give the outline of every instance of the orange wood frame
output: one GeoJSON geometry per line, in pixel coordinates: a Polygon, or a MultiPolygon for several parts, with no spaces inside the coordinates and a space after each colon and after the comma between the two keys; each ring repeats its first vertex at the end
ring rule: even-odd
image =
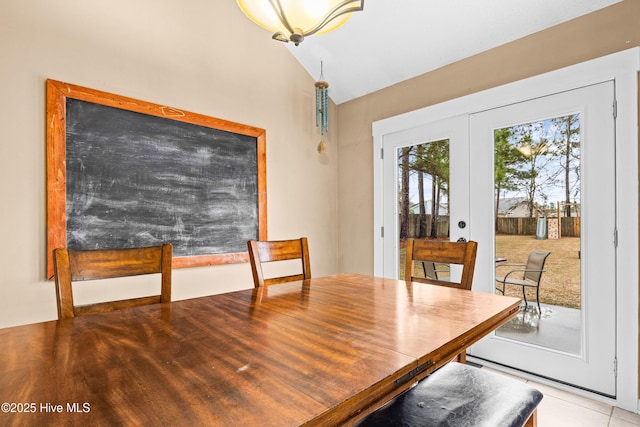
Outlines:
{"type": "MultiPolygon", "coordinates": [[[[258,240],[267,240],[266,177],[266,130],[161,105],[48,79],[46,83],[47,100],[46,105],[47,217],[47,276],[50,280],[53,276],[53,262],[52,255],[53,249],[66,246],[66,99],[71,98],[140,113],[208,127],[253,137],[257,139],[258,219],[258,240]]],[[[248,262],[248,252],[174,257],[172,264],[174,268],[233,263],[248,262]]]]}

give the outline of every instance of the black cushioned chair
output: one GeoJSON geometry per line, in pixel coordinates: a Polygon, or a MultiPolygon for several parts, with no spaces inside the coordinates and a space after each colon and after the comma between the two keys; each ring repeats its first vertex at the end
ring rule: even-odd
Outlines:
{"type": "Polygon", "coordinates": [[[420,382],[414,387],[401,394],[356,424],[359,427],[388,427],[392,426],[415,427],[533,427],[537,425],[537,407],[543,396],[539,391],[519,381],[474,367],[454,362],[450,362],[420,382]]]}

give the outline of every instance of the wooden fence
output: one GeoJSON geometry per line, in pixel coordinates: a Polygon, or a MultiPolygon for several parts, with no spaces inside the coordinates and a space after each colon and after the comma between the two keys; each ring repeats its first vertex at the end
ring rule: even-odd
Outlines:
{"type": "MultiPolygon", "coordinates": [[[[537,235],[538,218],[512,217],[507,218],[498,218],[497,229],[497,234],[508,235],[537,235]]],[[[416,214],[410,214],[409,218],[408,237],[417,238],[430,236],[431,232],[431,215],[426,215],[424,220],[426,224],[424,235],[420,235],[420,215],[416,214]]],[[[560,236],[569,237],[580,237],[580,217],[562,217],[560,228],[561,226],[560,236]]],[[[445,237],[449,236],[449,216],[439,216],[437,223],[437,237],[445,237]]]]}
{"type": "MultiPolygon", "coordinates": [[[[425,232],[421,236],[420,229],[420,214],[410,214],[409,216],[408,237],[413,238],[419,238],[431,236],[431,215],[427,215],[424,217],[425,225],[425,232]]],[[[437,237],[449,237],[449,216],[439,216],[437,219],[437,237]]]]}
{"type": "MultiPolygon", "coordinates": [[[[520,217],[509,217],[507,218],[498,218],[497,227],[497,234],[510,235],[537,235],[538,218],[520,217]]],[[[580,237],[580,217],[562,217],[560,224],[560,237],[580,237]]],[[[547,227],[549,225],[547,221],[547,227]]]]}

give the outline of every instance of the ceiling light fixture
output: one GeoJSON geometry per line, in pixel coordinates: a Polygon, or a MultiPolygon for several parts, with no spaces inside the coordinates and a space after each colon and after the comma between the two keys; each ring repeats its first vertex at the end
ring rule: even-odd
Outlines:
{"type": "Polygon", "coordinates": [[[324,34],[334,30],[343,25],[351,16],[353,12],[362,11],[364,7],[364,0],[237,0],[238,5],[245,15],[258,25],[273,32],[273,39],[284,42],[292,42],[297,46],[308,36],[315,34],[324,34]]]}

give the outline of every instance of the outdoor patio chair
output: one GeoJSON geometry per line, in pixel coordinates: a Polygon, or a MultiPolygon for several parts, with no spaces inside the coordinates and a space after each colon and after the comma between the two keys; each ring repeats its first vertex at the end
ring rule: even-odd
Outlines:
{"type": "Polygon", "coordinates": [[[527,307],[528,303],[526,298],[525,287],[535,287],[537,304],[539,312],[541,313],[539,294],[540,283],[546,260],[550,252],[534,249],[530,253],[526,264],[497,264],[495,268],[512,267],[519,267],[521,268],[509,270],[503,277],[496,277],[497,284],[496,289],[504,295],[505,291],[506,285],[510,285],[521,286],[522,288],[525,307],[527,307]],[[498,287],[501,283],[502,287],[498,287]]]}
{"type": "Polygon", "coordinates": [[[426,261],[421,261],[422,268],[424,275],[424,277],[435,280],[442,280],[442,277],[445,277],[450,274],[450,269],[448,268],[443,267],[443,265],[438,265],[434,262],[426,261]]]}

